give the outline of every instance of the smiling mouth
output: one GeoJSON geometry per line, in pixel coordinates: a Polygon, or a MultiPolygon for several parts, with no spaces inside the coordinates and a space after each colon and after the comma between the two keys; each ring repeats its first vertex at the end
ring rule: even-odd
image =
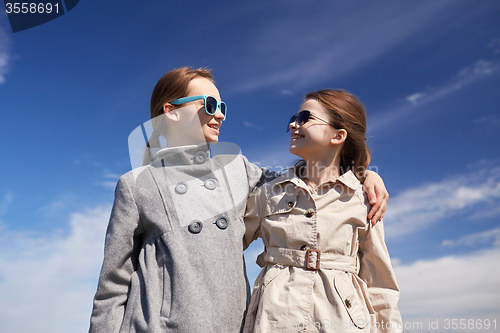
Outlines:
{"type": "Polygon", "coordinates": [[[298,134],[292,134],[291,137],[292,142],[294,140],[295,140],[303,138],[305,136],[298,134]]]}
{"type": "Polygon", "coordinates": [[[214,124],[208,124],[209,127],[213,129],[218,131],[220,127],[220,125],[216,124],[218,125],[214,124]]]}

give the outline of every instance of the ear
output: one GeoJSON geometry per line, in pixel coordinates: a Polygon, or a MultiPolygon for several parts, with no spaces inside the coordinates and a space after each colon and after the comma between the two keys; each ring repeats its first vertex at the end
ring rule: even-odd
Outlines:
{"type": "Polygon", "coordinates": [[[342,143],[345,142],[345,141],[347,137],[347,131],[344,129],[335,129],[335,133],[332,139],[331,138],[331,143],[337,145],[342,143]]]}
{"type": "Polygon", "coordinates": [[[178,121],[179,119],[179,114],[172,104],[168,103],[165,103],[163,106],[163,111],[167,117],[169,119],[173,121],[178,121]]]}

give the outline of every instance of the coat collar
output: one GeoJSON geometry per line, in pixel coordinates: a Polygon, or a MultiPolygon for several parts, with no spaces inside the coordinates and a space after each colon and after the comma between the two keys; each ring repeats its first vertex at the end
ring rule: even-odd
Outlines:
{"type": "MultiPolygon", "coordinates": [[[[351,189],[356,190],[360,185],[359,181],[351,170],[348,171],[335,180],[331,180],[325,183],[333,183],[340,182],[351,189]]],[[[278,181],[276,185],[287,182],[290,182],[300,187],[308,188],[305,182],[295,174],[295,169],[291,167],[286,173],[282,175],[285,179],[278,181]]]]}
{"type": "Polygon", "coordinates": [[[167,148],[161,149],[154,154],[153,162],[157,162],[163,160],[165,165],[171,165],[169,166],[180,165],[203,165],[210,162],[210,153],[208,144],[203,144],[199,145],[191,145],[167,148]]]}

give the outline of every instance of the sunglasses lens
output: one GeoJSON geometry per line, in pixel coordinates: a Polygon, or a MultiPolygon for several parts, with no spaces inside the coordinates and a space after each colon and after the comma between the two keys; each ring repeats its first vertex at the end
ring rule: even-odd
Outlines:
{"type": "MultiPolygon", "coordinates": [[[[310,113],[310,112],[306,110],[299,112],[299,113],[292,116],[289,121],[289,124],[294,123],[295,123],[299,126],[301,126],[306,123],[309,119],[311,114],[310,113]]],[[[287,132],[290,130],[289,125],[287,127],[287,132]]]]}
{"type": "Polygon", "coordinates": [[[305,125],[304,124],[309,120],[310,116],[310,112],[308,111],[301,111],[297,116],[297,117],[296,121],[299,126],[305,125]]]}
{"type": "Polygon", "coordinates": [[[213,115],[216,113],[217,109],[217,102],[215,98],[210,96],[208,96],[205,101],[205,106],[206,110],[209,115],[213,115]]]}
{"type": "Polygon", "coordinates": [[[225,103],[221,101],[220,107],[221,111],[224,116],[225,119],[226,116],[226,112],[227,108],[225,103]]]}

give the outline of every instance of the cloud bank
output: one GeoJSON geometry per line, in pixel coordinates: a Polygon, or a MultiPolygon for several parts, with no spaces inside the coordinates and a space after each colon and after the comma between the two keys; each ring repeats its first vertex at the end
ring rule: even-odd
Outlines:
{"type": "MultiPolygon", "coordinates": [[[[497,279],[500,274],[500,266],[495,264],[500,262],[500,246],[495,246],[494,248],[462,256],[448,256],[434,260],[418,261],[410,265],[394,267],[400,289],[400,296],[399,308],[403,316],[403,321],[424,323],[423,328],[427,328],[428,320],[434,321],[440,319],[440,330],[432,330],[432,332],[444,331],[444,318],[488,318],[492,320],[497,319],[497,326],[500,320],[500,284],[497,279]]],[[[476,332],[479,330],[463,330],[476,332]]]]}
{"type": "Polygon", "coordinates": [[[57,233],[37,235],[25,233],[3,231],[0,237],[0,293],[2,297],[0,304],[0,320],[3,332],[34,333],[47,333],[87,332],[88,328],[93,296],[95,292],[97,279],[102,261],[105,230],[111,209],[110,205],[96,208],[72,214],[69,221],[70,229],[68,234],[57,233]]]}
{"type": "Polygon", "coordinates": [[[472,218],[481,216],[486,212],[494,214],[499,214],[498,206],[500,205],[500,167],[495,167],[476,170],[467,174],[457,175],[439,182],[426,184],[407,190],[393,198],[389,201],[387,213],[384,219],[387,239],[407,235],[428,228],[432,225],[456,214],[466,214],[472,218]]]}
{"type": "MultiPolygon", "coordinates": [[[[289,3],[285,6],[278,4],[283,15],[261,22],[260,26],[248,36],[248,43],[234,57],[256,65],[248,66],[247,72],[241,73],[239,81],[234,84],[232,92],[249,92],[259,89],[274,87],[280,92],[288,95],[328,80],[337,79],[344,75],[357,71],[401,44],[413,39],[426,39],[425,43],[438,38],[450,31],[466,24],[474,13],[458,19],[451,14],[461,7],[455,1],[392,2],[380,7],[378,3],[364,2],[360,4],[349,2],[328,2],[317,5],[322,7],[318,13],[317,7],[311,8],[310,3],[289,3]],[[285,37],[293,36],[293,43],[285,37]],[[442,24],[445,19],[450,24],[442,24]]],[[[269,12],[277,9],[268,7],[269,12]]]]}
{"type": "Polygon", "coordinates": [[[377,114],[370,118],[370,122],[368,128],[371,135],[377,131],[385,130],[397,121],[404,119],[412,119],[408,116],[410,115],[423,107],[455,93],[467,86],[497,73],[500,68],[500,59],[488,60],[480,59],[472,64],[463,68],[455,75],[440,85],[431,87],[427,87],[421,91],[413,93],[406,97],[404,102],[399,103],[399,105],[387,111],[377,114]]]}

